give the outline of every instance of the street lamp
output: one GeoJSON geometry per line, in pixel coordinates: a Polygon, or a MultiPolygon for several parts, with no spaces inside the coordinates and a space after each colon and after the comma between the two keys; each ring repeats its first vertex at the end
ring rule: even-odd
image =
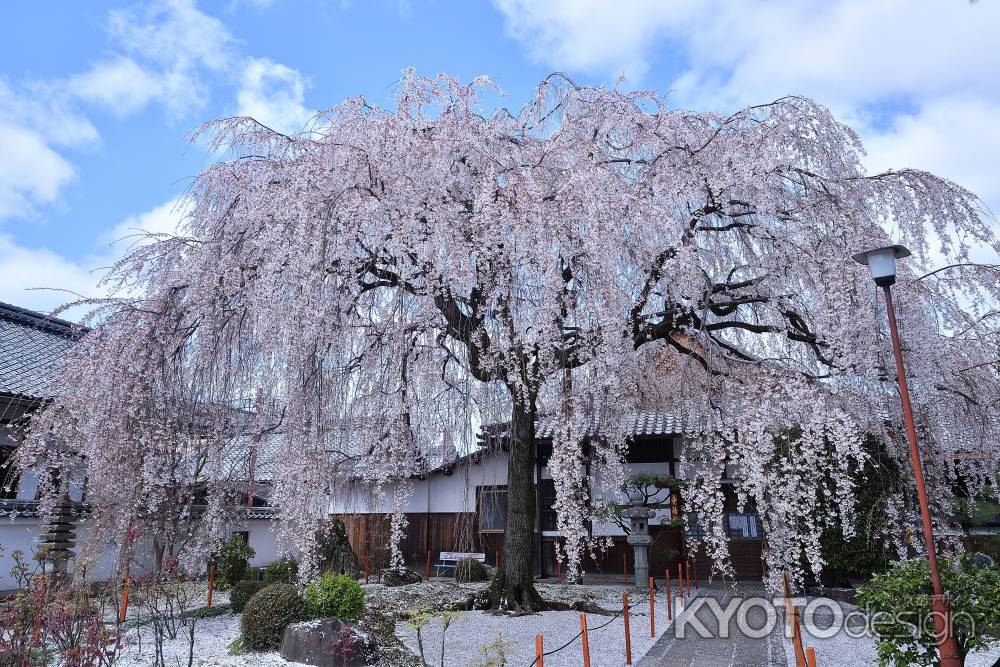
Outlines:
{"type": "Polygon", "coordinates": [[[917,491],[932,582],[932,604],[935,626],[939,640],[938,650],[942,667],[960,667],[962,663],[956,639],[951,631],[948,601],[944,594],[937,562],[936,548],[916,434],[891,292],[891,288],[896,278],[896,260],[910,256],[911,252],[902,245],[892,245],[852,255],[854,260],[869,267],[876,285],[882,287],[885,298],[902,407],[917,491]]]}

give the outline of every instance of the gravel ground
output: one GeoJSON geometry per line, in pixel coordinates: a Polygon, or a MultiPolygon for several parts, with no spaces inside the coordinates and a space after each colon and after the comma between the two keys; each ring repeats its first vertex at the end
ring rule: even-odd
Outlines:
{"type": "MultiPolygon", "coordinates": [[[[229,655],[228,646],[239,634],[239,615],[228,614],[220,617],[197,620],[194,649],[194,665],[200,666],[267,667],[300,664],[287,662],[276,653],[253,653],[237,656],[229,655]]],[[[115,665],[125,667],[145,667],[154,664],[154,650],[151,627],[147,625],[130,631],[127,636],[128,646],[122,653],[122,657],[115,665]]],[[[163,649],[166,665],[188,665],[189,640],[186,636],[164,642],[163,649]]]]}
{"type": "MultiPolygon", "coordinates": [[[[395,667],[418,667],[420,663],[414,630],[402,620],[405,612],[420,610],[436,613],[467,608],[470,598],[485,587],[486,583],[457,584],[449,581],[434,581],[392,588],[377,584],[366,586],[366,614],[360,625],[376,637],[382,658],[380,664],[395,667]]],[[[509,645],[508,665],[528,665],[534,658],[534,638],[537,631],[543,633],[546,650],[552,650],[574,638],[579,631],[579,613],[574,611],[550,612],[515,617],[462,610],[447,630],[446,665],[473,665],[483,660],[482,646],[492,643],[500,635],[504,644],[509,645]]],[[[539,583],[538,588],[544,599],[616,613],[620,610],[622,593],[628,589],[633,607],[630,613],[633,661],[637,661],[654,643],[648,632],[648,603],[645,594],[618,585],[598,586],[575,586],[539,583]]],[[[227,615],[197,620],[193,663],[200,666],[263,667],[299,664],[286,662],[276,652],[229,655],[228,646],[239,634],[239,615],[227,615]]],[[[598,667],[624,664],[624,623],[620,617],[590,613],[588,617],[592,665],[598,667]]],[[[131,629],[118,666],[135,667],[153,664],[152,630],[147,624],[131,629]]],[[[441,620],[440,615],[421,631],[428,662],[439,665],[441,642],[441,620]]],[[[581,665],[581,643],[577,639],[559,653],[546,657],[546,666],[581,665]]],[[[187,665],[189,643],[185,636],[165,643],[164,654],[168,665],[187,665]]],[[[657,638],[668,628],[663,600],[657,599],[657,638]]],[[[129,620],[135,622],[142,616],[137,604],[129,609],[129,620]]],[[[212,604],[227,602],[226,596],[216,594],[212,604]]]]}
{"type": "MultiPolygon", "coordinates": [[[[507,665],[527,667],[535,659],[535,634],[542,633],[546,652],[572,642],[557,653],[545,657],[545,667],[571,666],[578,667],[582,662],[582,644],[578,636],[580,629],[578,612],[545,612],[524,616],[493,615],[479,611],[462,613],[447,629],[444,665],[484,665],[490,657],[498,657],[498,645],[503,644],[507,665]]],[[[622,666],[625,662],[624,623],[622,619],[588,614],[588,632],[592,667],[622,666]]],[[[631,641],[633,662],[637,660],[655,643],[648,633],[648,612],[641,614],[631,614],[631,641]]],[[[438,618],[420,630],[426,657],[430,664],[440,665],[442,621],[438,618]]],[[[411,651],[419,653],[415,630],[404,622],[397,626],[397,632],[411,651]]],[[[657,638],[668,628],[665,616],[657,625],[657,638]]]]}
{"type": "MultiPolygon", "coordinates": [[[[580,631],[579,613],[575,611],[553,611],[521,616],[498,615],[480,611],[460,612],[447,629],[444,665],[483,665],[489,657],[496,657],[498,648],[502,644],[508,666],[527,667],[535,659],[535,634],[542,633],[545,651],[550,651],[570,642],[564,649],[545,657],[545,667],[576,666],[582,665],[582,644],[577,635],[580,631]]],[[[620,610],[622,592],[629,590],[632,607],[630,613],[630,631],[633,663],[637,661],[669,627],[666,617],[665,601],[657,600],[656,638],[650,638],[648,595],[620,586],[572,586],[540,583],[539,591],[544,598],[571,604],[585,602],[615,613],[620,610]]],[[[624,623],[622,618],[592,613],[587,616],[591,663],[593,667],[619,667],[625,663],[624,623]]],[[[440,665],[443,619],[439,616],[420,630],[425,656],[429,664],[440,665]]],[[[413,653],[419,654],[416,632],[407,622],[399,622],[396,626],[396,633],[413,653]]]]}

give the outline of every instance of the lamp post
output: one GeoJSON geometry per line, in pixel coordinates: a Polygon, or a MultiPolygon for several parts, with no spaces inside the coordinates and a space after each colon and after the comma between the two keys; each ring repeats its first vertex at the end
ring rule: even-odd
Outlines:
{"type": "Polygon", "coordinates": [[[876,285],[882,288],[885,299],[902,406],[922,521],[932,584],[932,608],[938,640],[938,650],[942,667],[960,667],[962,663],[956,639],[951,632],[948,602],[943,590],[937,561],[936,548],[916,434],[891,292],[891,287],[896,281],[896,260],[910,256],[910,251],[902,245],[892,245],[852,255],[854,260],[869,267],[876,285]]]}

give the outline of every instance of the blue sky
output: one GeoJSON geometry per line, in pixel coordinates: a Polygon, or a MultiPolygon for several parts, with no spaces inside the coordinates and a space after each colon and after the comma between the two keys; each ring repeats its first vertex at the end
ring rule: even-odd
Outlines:
{"type": "Polygon", "coordinates": [[[5,35],[0,51],[0,300],[47,310],[66,300],[65,294],[27,289],[53,286],[95,296],[99,268],[118,257],[124,244],[108,245],[134,228],[168,230],[178,217],[172,203],[205,162],[204,151],[184,138],[200,121],[244,112],[288,131],[300,127],[311,112],[359,93],[380,104],[390,104],[394,83],[407,65],[425,74],[448,72],[466,79],[488,73],[508,95],[505,105],[518,107],[547,73],[557,69],[588,83],[611,83],[624,72],[633,86],[668,91],[678,107],[726,110],[792,93],[811,95],[859,131],[869,148],[869,168],[918,166],[953,179],[977,192],[994,210],[1000,210],[1000,75],[1000,51],[992,32],[1000,22],[1000,4],[994,2],[858,0],[775,0],[757,3],[746,0],[482,0],[323,0],[127,1],[76,3],[7,2],[0,10],[5,35]]]}

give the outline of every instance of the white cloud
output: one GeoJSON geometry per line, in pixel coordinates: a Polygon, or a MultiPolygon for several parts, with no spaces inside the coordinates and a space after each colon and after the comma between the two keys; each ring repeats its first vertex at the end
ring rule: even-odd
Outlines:
{"type": "Polygon", "coordinates": [[[97,296],[96,283],[98,278],[91,274],[84,264],[66,258],[46,248],[30,248],[19,245],[10,235],[0,233],[0,273],[5,277],[0,283],[0,300],[24,307],[45,312],[53,309],[75,298],[72,294],[36,288],[58,288],[89,296],[97,296]]]}
{"type": "MultiPolygon", "coordinates": [[[[127,252],[135,243],[142,242],[141,232],[166,233],[175,231],[185,211],[176,200],[171,200],[150,210],[127,218],[110,230],[100,235],[89,254],[81,259],[71,259],[45,248],[32,248],[21,245],[9,235],[0,233],[0,274],[5,277],[0,283],[0,300],[35,310],[48,311],[75,299],[77,295],[92,297],[105,295],[98,284],[106,269],[127,252]]],[[[69,313],[70,318],[84,314],[78,310],[69,313]]]]}
{"type": "Polygon", "coordinates": [[[90,102],[100,104],[119,116],[124,116],[145,108],[151,101],[161,98],[165,92],[165,84],[161,75],[143,67],[130,58],[120,57],[95,64],[88,70],[71,78],[68,84],[70,90],[79,97],[90,102]]]}
{"type": "Polygon", "coordinates": [[[300,132],[312,113],[303,106],[304,94],[308,81],[296,70],[264,58],[248,58],[243,72],[241,86],[237,96],[238,115],[250,116],[273,129],[284,132],[300,132]]]}
{"type": "Polygon", "coordinates": [[[1000,153],[1000,102],[948,97],[929,101],[914,115],[898,115],[885,131],[866,129],[863,138],[869,154],[867,162],[871,171],[881,171],[903,165],[927,170],[961,184],[975,192],[984,200],[1000,202],[1000,182],[997,157],[1000,153]]]}
{"type": "Polygon", "coordinates": [[[998,3],[917,3],[904,0],[811,0],[783,0],[751,3],[744,0],[621,0],[611,3],[601,0],[493,0],[505,18],[508,33],[523,43],[535,59],[555,69],[566,69],[613,77],[621,73],[634,77],[643,75],[657,55],[674,58],[683,71],[673,87],[684,104],[739,105],[790,93],[825,96],[827,103],[851,103],[897,95],[932,96],[972,86],[993,93],[1000,93],[1000,80],[991,74],[1000,68],[1000,49],[995,44],[995,27],[1000,19],[998,3]]]}
{"type": "Polygon", "coordinates": [[[95,142],[99,136],[92,125],[52,90],[40,85],[34,85],[23,91],[16,92],[4,81],[0,79],[0,220],[11,217],[32,217],[38,205],[56,202],[61,189],[75,177],[76,169],[57,149],[63,147],[79,147],[95,142]]]}
{"type": "Polygon", "coordinates": [[[598,0],[493,0],[505,17],[507,33],[525,45],[533,59],[558,70],[563,69],[616,76],[622,73],[634,78],[642,78],[649,66],[651,54],[659,39],[679,30],[702,3],[692,0],[669,2],[661,0],[621,0],[614,2],[598,0]]]}
{"type": "Polygon", "coordinates": [[[158,0],[141,7],[112,11],[109,16],[109,31],[116,44],[126,55],[96,64],[75,82],[82,95],[124,114],[140,109],[153,100],[162,102],[172,116],[179,118],[204,107],[210,90],[203,80],[205,74],[225,73],[232,66],[234,38],[222,22],[198,9],[193,0],[158,0]]]}
{"type": "Polygon", "coordinates": [[[143,233],[158,234],[174,233],[187,210],[182,201],[177,199],[172,199],[148,211],[135,215],[130,216],[100,237],[97,242],[108,247],[108,254],[116,257],[121,255],[130,245],[140,240],[143,233]]]}

